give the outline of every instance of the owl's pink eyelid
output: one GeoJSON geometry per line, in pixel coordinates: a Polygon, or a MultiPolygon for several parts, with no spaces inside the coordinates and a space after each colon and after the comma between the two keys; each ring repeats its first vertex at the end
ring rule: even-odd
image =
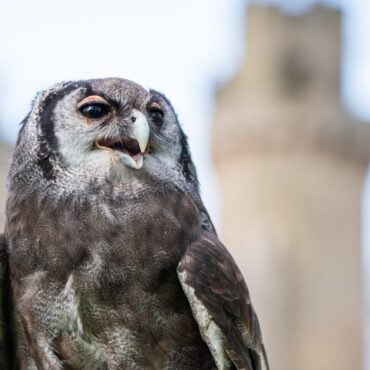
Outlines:
{"type": "Polygon", "coordinates": [[[161,109],[161,107],[159,103],[154,101],[154,102],[151,103],[149,107],[149,109],[154,109],[152,110],[157,109],[161,109]]]}
{"type": "Polygon", "coordinates": [[[109,104],[106,100],[101,97],[96,95],[92,95],[85,98],[79,103],[77,108],[80,108],[85,105],[90,103],[94,103],[94,102],[102,104],[109,105],[109,104]]]}

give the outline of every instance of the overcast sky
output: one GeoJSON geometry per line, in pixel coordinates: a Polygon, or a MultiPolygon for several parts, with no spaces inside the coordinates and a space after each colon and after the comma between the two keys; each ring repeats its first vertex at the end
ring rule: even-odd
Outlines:
{"type": "MultiPolygon", "coordinates": [[[[121,76],[163,91],[173,103],[183,125],[190,138],[190,143],[199,172],[205,202],[217,222],[219,215],[217,186],[211,164],[209,139],[213,100],[213,85],[230,77],[237,67],[243,52],[243,22],[246,2],[242,0],[159,0],[155,1],[145,0],[128,1],[116,0],[66,0],[58,2],[46,0],[0,0],[0,135],[11,144],[15,142],[18,125],[29,109],[30,103],[36,92],[58,81],[94,77],[121,76]]],[[[353,114],[370,122],[370,0],[327,0],[323,3],[341,7],[344,12],[343,87],[342,94],[344,103],[353,114]]],[[[266,4],[279,4],[291,12],[300,12],[312,4],[312,0],[260,0],[266,4]]],[[[366,215],[365,220],[370,220],[370,181],[368,181],[365,193],[364,211],[366,215]]],[[[365,259],[370,262],[370,229],[365,226],[365,259]]],[[[370,281],[370,268],[368,268],[367,281],[370,281]]]]}

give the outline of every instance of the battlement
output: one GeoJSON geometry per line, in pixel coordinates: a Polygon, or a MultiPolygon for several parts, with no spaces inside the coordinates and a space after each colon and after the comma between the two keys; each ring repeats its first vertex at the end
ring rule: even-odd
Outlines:
{"type": "Polygon", "coordinates": [[[216,161],[242,153],[246,154],[283,152],[320,153],[367,164],[370,157],[370,126],[359,121],[347,113],[340,99],[341,39],[341,13],[337,10],[316,6],[306,13],[298,16],[288,15],[273,7],[260,7],[253,5],[248,8],[246,34],[246,52],[243,63],[234,78],[217,91],[214,120],[214,156],[216,161]],[[233,140],[223,140],[232,136],[233,140]]]}

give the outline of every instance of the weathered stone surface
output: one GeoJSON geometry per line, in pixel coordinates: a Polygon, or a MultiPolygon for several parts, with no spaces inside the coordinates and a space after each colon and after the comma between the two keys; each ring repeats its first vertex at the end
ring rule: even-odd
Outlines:
{"type": "Polygon", "coordinates": [[[223,219],[221,237],[236,258],[245,275],[260,318],[272,369],[277,370],[341,370],[362,368],[361,214],[361,196],[366,167],[370,157],[370,126],[356,120],[345,111],[340,100],[340,53],[341,16],[338,11],[317,7],[302,16],[288,16],[273,8],[252,6],[248,11],[245,61],[237,75],[217,92],[215,109],[213,150],[223,198],[223,219]]]}

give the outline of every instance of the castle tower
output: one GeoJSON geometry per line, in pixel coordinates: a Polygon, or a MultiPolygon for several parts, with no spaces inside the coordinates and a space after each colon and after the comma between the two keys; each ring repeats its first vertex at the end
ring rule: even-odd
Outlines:
{"type": "Polygon", "coordinates": [[[214,118],[213,152],[222,195],[223,217],[221,237],[238,262],[247,280],[259,316],[273,370],[360,370],[362,366],[362,303],[363,297],[361,279],[361,194],[370,153],[370,126],[356,120],[345,111],[340,100],[341,13],[318,6],[302,16],[285,15],[275,8],[251,6],[248,10],[246,37],[246,55],[237,75],[217,91],[214,118]]]}

